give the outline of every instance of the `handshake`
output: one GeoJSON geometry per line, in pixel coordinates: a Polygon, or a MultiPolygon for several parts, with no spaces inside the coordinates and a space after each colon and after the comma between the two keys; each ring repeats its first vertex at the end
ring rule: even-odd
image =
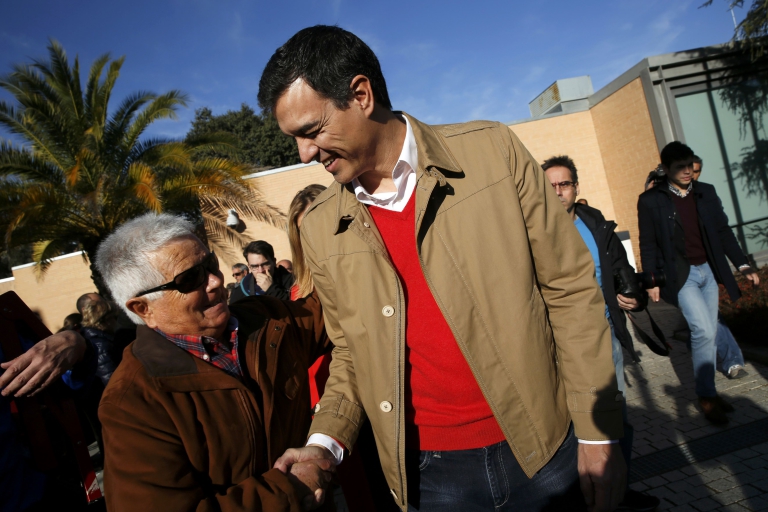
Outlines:
{"type": "Polygon", "coordinates": [[[336,469],[336,460],[334,456],[326,447],[311,445],[300,448],[290,448],[275,462],[274,467],[288,476],[300,496],[304,510],[313,510],[320,506],[324,503],[328,486],[336,469]]]}

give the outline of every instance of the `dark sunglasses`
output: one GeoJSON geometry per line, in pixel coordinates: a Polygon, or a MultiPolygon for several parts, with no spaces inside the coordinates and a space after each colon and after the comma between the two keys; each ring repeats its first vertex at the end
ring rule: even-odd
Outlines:
{"type": "Polygon", "coordinates": [[[185,294],[190,292],[200,287],[207,279],[209,273],[214,274],[219,271],[219,262],[215,254],[211,252],[199,263],[175,276],[172,281],[154,288],[140,292],[134,297],[139,297],[153,292],[169,290],[175,290],[185,294]]]}
{"type": "Polygon", "coordinates": [[[243,275],[244,273],[244,271],[239,271],[241,272],[236,272],[231,275],[234,277],[239,277],[243,275]]]}

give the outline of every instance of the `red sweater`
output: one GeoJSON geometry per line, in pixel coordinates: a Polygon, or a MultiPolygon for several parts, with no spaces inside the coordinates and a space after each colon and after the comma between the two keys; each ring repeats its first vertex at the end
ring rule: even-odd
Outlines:
{"type": "Polygon", "coordinates": [[[438,451],[461,450],[483,447],[505,440],[504,436],[489,407],[453,335],[428,286],[420,265],[415,236],[415,192],[402,213],[375,207],[369,207],[403,286],[406,305],[406,386],[405,394],[406,422],[406,444],[409,448],[438,451]]]}

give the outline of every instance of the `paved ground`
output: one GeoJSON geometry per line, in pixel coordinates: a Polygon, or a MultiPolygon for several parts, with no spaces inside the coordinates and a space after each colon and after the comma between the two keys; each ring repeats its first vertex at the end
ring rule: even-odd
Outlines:
{"type": "MultiPolygon", "coordinates": [[[[641,366],[629,365],[625,368],[629,419],[635,430],[633,460],[640,462],[643,457],[662,459],[666,452],[686,453],[690,463],[667,472],[663,463],[658,464],[659,474],[631,484],[634,489],[654,494],[661,499],[660,510],[687,511],[733,510],[768,510],[768,428],[763,436],[762,422],[753,426],[759,427],[758,443],[715,458],[695,457],[687,447],[695,445],[724,450],[750,428],[745,426],[768,418],[768,366],[752,361],[747,362],[748,377],[738,380],[729,380],[718,373],[716,383],[719,393],[736,408],[727,427],[715,427],[705,420],[699,411],[694,390],[691,358],[683,342],[669,339],[674,351],[670,357],[656,356],[641,343],[634,343],[641,353],[641,366]]],[[[681,327],[681,321],[676,309],[664,306],[654,308],[654,317],[668,336],[681,327]]]]}

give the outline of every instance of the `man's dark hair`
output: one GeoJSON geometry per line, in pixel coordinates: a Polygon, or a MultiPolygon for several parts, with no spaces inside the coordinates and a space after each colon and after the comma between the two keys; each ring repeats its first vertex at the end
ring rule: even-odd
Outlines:
{"type": "Polygon", "coordinates": [[[356,75],[365,75],[370,82],[375,101],[381,106],[391,110],[391,106],[385,82],[378,59],[371,49],[357,36],[337,26],[318,25],[300,30],[282,46],[277,49],[266,65],[259,83],[258,102],[263,111],[273,113],[278,100],[292,83],[300,78],[322,97],[330,99],[339,110],[347,109],[352,96],[350,85],[356,75]]]}
{"type": "Polygon", "coordinates": [[[542,164],[542,169],[545,171],[552,167],[564,167],[569,169],[571,174],[571,179],[574,183],[578,183],[578,176],[576,167],[572,159],[566,155],[561,155],[559,156],[555,156],[548,159],[542,164]]]}
{"type": "Polygon", "coordinates": [[[691,148],[684,144],[678,141],[673,141],[664,147],[661,152],[661,162],[668,170],[674,162],[688,159],[695,156],[691,148]]]}
{"type": "Polygon", "coordinates": [[[268,260],[272,261],[275,259],[274,254],[274,250],[271,244],[262,240],[251,242],[243,248],[243,254],[247,262],[248,254],[258,254],[264,256],[268,260]]]}
{"type": "Polygon", "coordinates": [[[693,159],[694,163],[698,163],[701,167],[703,170],[703,161],[699,156],[694,154],[693,159]]]}

